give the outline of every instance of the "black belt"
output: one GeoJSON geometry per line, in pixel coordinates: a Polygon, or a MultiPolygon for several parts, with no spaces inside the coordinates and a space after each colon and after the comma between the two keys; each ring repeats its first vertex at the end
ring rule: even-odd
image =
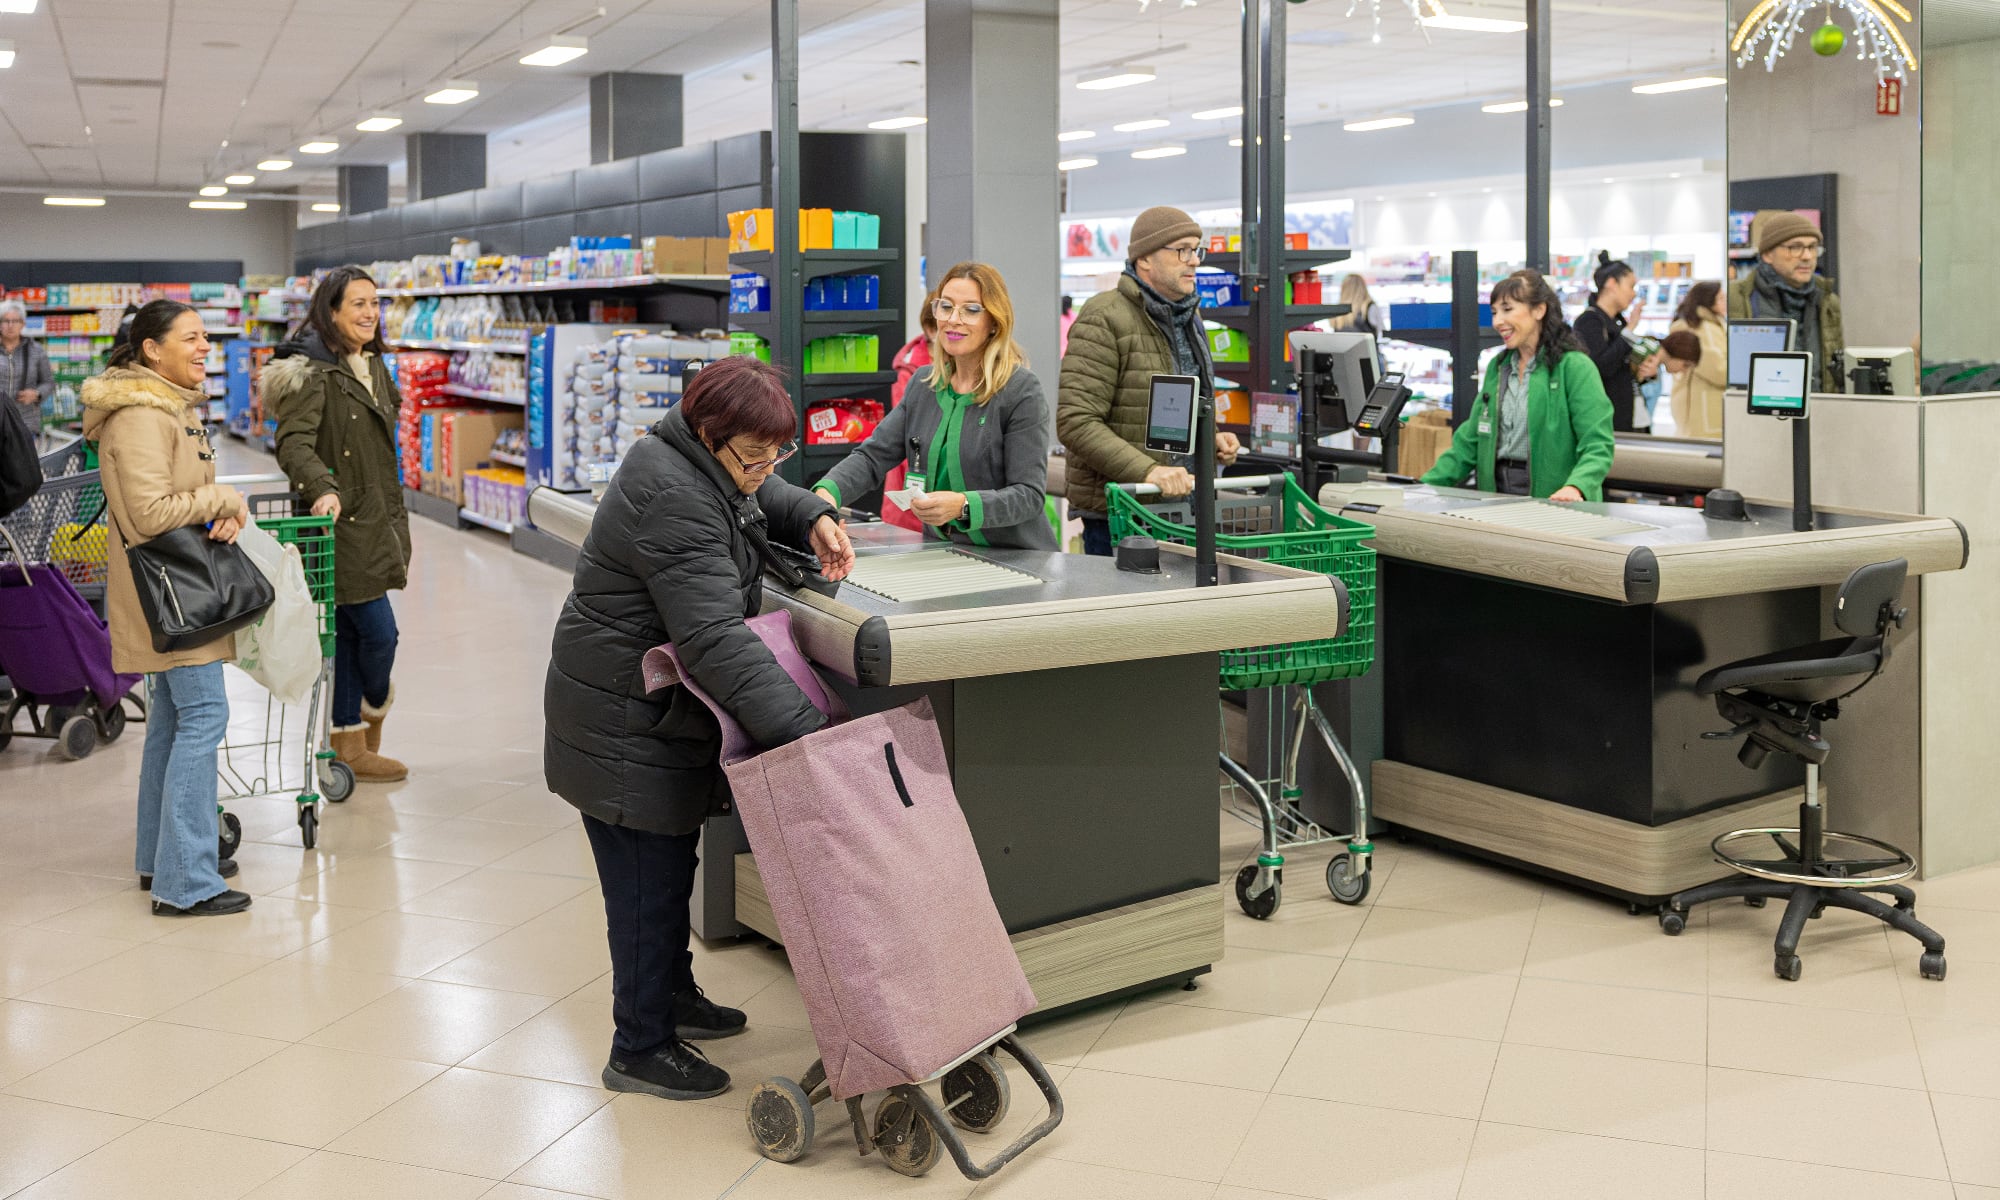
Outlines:
{"type": "Polygon", "coordinates": [[[1529,495],[1531,491],[1531,478],[1529,464],[1526,460],[1498,458],[1495,465],[1495,486],[1497,491],[1504,494],[1529,495]]]}

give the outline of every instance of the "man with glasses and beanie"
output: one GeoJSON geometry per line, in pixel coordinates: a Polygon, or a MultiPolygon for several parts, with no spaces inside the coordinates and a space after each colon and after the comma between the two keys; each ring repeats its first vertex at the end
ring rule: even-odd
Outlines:
{"type": "MultiPolygon", "coordinates": [[[[1212,394],[1213,366],[1195,287],[1197,270],[1204,257],[1202,229],[1185,211],[1160,205],[1144,211],[1131,226],[1126,267],[1116,289],[1090,298],[1072,324],[1059,378],[1056,430],[1066,452],[1067,500],[1084,524],[1084,553],[1108,556],[1112,551],[1104,489],[1107,483],[1152,483],[1168,497],[1186,496],[1195,487],[1190,458],[1155,455],[1143,449],[1152,378],[1157,375],[1191,375],[1200,378],[1204,393],[1212,394]]],[[[1234,462],[1240,445],[1233,433],[1216,433],[1217,460],[1224,465],[1234,462]]]]}
{"type": "Polygon", "coordinates": [[[1756,213],[1750,235],[1759,257],[1757,267],[1729,287],[1728,314],[1731,319],[1790,319],[1796,322],[1796,348],[1813,354],[1820,373],[1820,392],[1845,392],[1841,360],[1844,342],[1840,302],[1831,281],[1817,273],[1824,240],[1817,226],[1807,217],[1790,211],[1767,210],[1756,213]]]}

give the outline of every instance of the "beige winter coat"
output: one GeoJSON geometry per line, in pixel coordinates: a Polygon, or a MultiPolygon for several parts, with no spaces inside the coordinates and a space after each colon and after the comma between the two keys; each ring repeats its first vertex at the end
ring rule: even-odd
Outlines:
{"type": "Polygon", "coordinates": [[[153,673],[235,658],[233,634],[195,648],[160,654],[153,649],[150,631],[124,554],[126,534],[139,544],[177,528],[233,516],[239,511],[239,493],[215,483],[214,455],[196,406],[204,401],[200,393],[180,388],[147,368],[113,368],[83,384],[84,436],[97,444],[109,524],[107,609],[115,670],[127,673],[153,673]]]}

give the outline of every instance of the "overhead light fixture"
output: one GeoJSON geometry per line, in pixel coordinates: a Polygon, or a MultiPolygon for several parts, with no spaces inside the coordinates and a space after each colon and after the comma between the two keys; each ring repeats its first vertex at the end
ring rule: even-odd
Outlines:
{"type": "Polygon", "coordinates": [[[1413,125],[1416,121],[1413,115],[1398,115],[1356,121],[1344,122],[1342,128],[1347,132],[1363,132],[1376,131],[1413,125]]]}
{"type": "Polygon", "coordinates": [[[382,113],[371,116],[357,123],[355,127],[358,131],[369,132],[381,132],[390,130],[400,126],[403,122],[402,118],[393,114],[382,113]]]}
{"type": "Polygon", "coordinates": [[[198,194],[203,197],[211,198],[225,195],[228,191],[228,187],[217,185],[210,185],[200,188],[198,194]]]}
{"type": "Polygon", "coordinates": [[[425,103],[444,105],[453,105],[463,103],[475,98],[479,95],[478,85],[474,80],[449,80],[438,89],[423,97],[425,103]]]}
{"type": "Polygon", "coordinates": [[[869,122],[868,128],[878,130],[897,130],[921,126],[927,124],[927,117],[921,116],[901,116],[869,122]]]}
{"type": "Polygon", "coordinates": [[[292,160],[280,158],[274,158],[261,161],[257,164],[259,171],[276,172],[290,169],[293,165],[292,160]]]}
{"type": "Polygon", "coordinates": [[[326,140],[315,140],[303,144],[299,147],[300,153],[319,155],[331,153],[339,149],[340,143],[336,141],[326,140]]]}
{"type": "Polygon", "coordinates": [[[311,205],[311,211],[321,213],[340,213],[341,205],[336,202],[318,202],[311,205]]]}
{"type": "Polygon", "coordinates": [[[248,206],[242,201],[214,200],[195,200],[189,202],[190,209],[225,211],[243,210],[248,206]]]}
{"type": "Polygon", "coordinates": [[[1191,114],[1192,119],[1199,120],[1216,120],[1240,117],[1244,111],[1241,106],[1231,106],[1195,112],[1191,114]]]}
{"type": "Polygon", "coordinates": [[[44,197],[43,203],[50,206],[69,207],[103,207],[107,201],[101,197],[66,196],[51,195],[44,197]]]}
{"type": "Polygon", "coordinates": [[[1143,160],[1160,159],[1185,155],[1188,151],[1186,147],[1181,145],[1165,145],[1138,150],[1131,153],[1131,158],[1143,160]]]}
{"type": "MultiPolygon", "coordinates": [[[[1483,113],[1501,115],[1527,112],[1528,102],[1524,99],[1520,100],[1484,105],[1480,108],[1483,113]]],[[[1565,102],[1559,98],[1551,98],[1548,103],[1549,108],[1558,108],[1563,106],[1565,102]]]]}
{"type": "Polygon", "coordinates": [[[1056,168],[1060,171],[1069,171],[1088,168],[1098,165],[1098,159],[1094,157],[1084,156],[1059,161],[1056,168]]]}
{"type": "Polygon", "coordinates": [[[550,37],[544,46],[518,59],[519,64],[540,67],[548,67],[562,65],[587,54],[587,39],[581,36],[555,35],[550,37]]]}
{"type": "Polygon", "coordinates": [[[1727,81],[1721,76],[1698,76],[1682,79],[1634,86],[1631,90],[1636,94],[1649,95],[1668,94],[1702,89],[1724,85],[1727,81]]]}
{"type": "Polygon", "coordinates": [[[0,39],[0,69],[9,68],[14,64],[16,53],[14,43],[10,40],[0,39]]]}
{"type": "Polygon", "coordinates": [[[224,183],[233,186],[246,186],[256,182],[256,176],[248,174],[236,174],[225,177],[224,183]]]}
{"type": "Polygon", "coordinates": [[[38,0],[0,0],[0,13],[19,14],[31,14],[35,12],[38,4],[38,0]]]}
{"type": "Polygon", "coordinates": [[[1091,139],[1097,136],[1093,130],[1073,130],[1058,133],[1058,142],[1068,142],[1091,139]]]}
{"type": "Polygon", "coordinates": [[[1075,86],[1082,90],[1109,90],[1153,82],[1157,75],[1152,67],[1127,66],[1080,78],[1075,86]]]}
{"type": "Polygon", "coordinates": [[[1444,13],[1420,17],[1419,22],[1424,28],[1483,33],[1517,33],[1526,30],[1527,25],[1524,21],[1455,15],[1444,13]]]}
{"type": "Polygon", "coordinates": [[[1164,119],[1143,119],[1114,125],[1114,131],[1124,133],[1137,132],[1167,127],[1172,122],[1164,119]]]}
{"type": "Polygon", "coordinates": [[[1618,181],[1612,177],[1605,177],[1600,181],[1606,185],[1613,185],[1618,181]]]}

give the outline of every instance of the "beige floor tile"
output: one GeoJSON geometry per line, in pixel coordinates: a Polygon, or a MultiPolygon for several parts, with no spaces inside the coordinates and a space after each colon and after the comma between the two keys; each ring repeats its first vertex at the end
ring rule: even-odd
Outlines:
{"type": "MultiPolygon", "coordinates": [[[[1955,968],[1961,963],[2000,964],[2000,911],[1948,907],[1940,905],[1920,904],[1919,911],[1924,921],[1947,938],[1947,957],[1949,966],[1955,968]]],[[[1898,931],[1889,937],[1890,950],[1899,960],[1913,965],[1924,952],[1922,943],[1898,931]]]]}
{"type": "Polygon", "coordinates": [[[585,881],[569,877],[485,869],[477,870],[401,904],[399,911],[454,919],[512,925],[523,924],[583,892],[590,886],[585,881]]]}
{"type": "Polygon", "coordinates": [[[453,1068],[327,1146],[328,1150],[495,1179],[506,1178],[606,1103],[611,1093],[550,1082],[453,1068]]]}
{"type": "Polygon", "coordinates": [[[481,1194],[479,1200],[571,1200],[577,1193],[530,1187],[526,1185],[510,1183],[501,1183],[494,1186],[491,1190],[481,1194]]]}
{"type": "Polygon", "coordinates": [[[501,794],[467,811],[463,815],[471,819],[495,821],[554,829],[568,828],[579,821],[578,811],[537,781],[501,794]]]}
{"type": "Polygon", "coordinates": [[[788,973],[779,976],[736,1006],[745,1012],[753,1026],[764,1025],[801,1030],[810,1030],[810,1021],[794,978],[788,973]]]}
{"type": "Polygon", "coordinates": [[[135,1018],[19,1001],[0,1000],[0,1089],[28,1075],[52,1065],[135,1024],[135,1018]]]}
{"type": "Polygon", "coordinates": [[[1720,1067],[1914,1089],[1925,1088],[1925,1075],[1908,1019],[1904,1016],[1796,1006],[1716,997],[1709,1000],[1709,1064],[1720,1067]]]}
{"type": "Polygon", "coordinates": [[[6,1131],[0,1138],[0,1195],[10,1195],[137,1128],[140,1122],[126,1117],[0,1094],[0,1128],[6,1131]]]}
{"type": "Polygon", "coordinates": [[[946,1158],[923,1178],[912,1180],[895,1175],[876,1157],[861,1158],[851,1150],[851,1140],[843,1152],[819,1151],[798,1163],[787,1165],[765,1162],[754,1165],[728,1194],[730,1200],[875,1200],[886,1195],[907,1196],[920,1200],[967,1200],[976,1185],[962,1176],[946,1158]]]}
{"type": "Polygon", "coordinates": [[[1934,1094],[1932,1098],[1938,1130],[1942,1138],[1951,1178],[1957,1182],[2000,1188],[2000,1099],[1934,1094]]]}
{"type": "Polygon", "coordinates": [[[244,1200],[420,1200],[472,1200],[494,1194],[491,1180],[324,1151],[315,1153],[249,1194],[244,1200]]]}
{"type": "Polygon", "coordinates": [[[138,888],[135,880],[133,885],[36,922],[33,928],[63,933],[81,934],[137,943],[156,941],[182,931],[182,922],[159,919],[152,914],[150,894],[138,888]]]}
{"type": "Polygon", "coordinates": [[[295,955],[262,967],[160,1015],[157,1020],[296,1042],[409,983],[399,977],[319,966],[295,955]]]}
{"type": "MultiPolygon", "coordinates": [[[[0,874],[0,925],[29,925],[91,901],[133,886],[137,880],[122,872],[117,878],[67,873],[31,867],[26,869],[12,868],[0,874]]],[[[129,857],[123,866],[129,870],[129,857]]]]}
{"type": "MultiPolygon", "coordinates": [[[[779,1027],[754,1027],[733,1038],[700,1043],[701,1050],[731,1075],[733,1087],[723,1095],[694,1103],[723,1107],[742,1113],[748,1088],[762,1079],[777,1076],[798,1080],[819,1056],[816,1042],[809,1032],[779,1027]]],[[[1024,1076],[1017,1081],[1016,1094],[1026,1092],[1028,1104],[1036,1095],[1024,1076]]],[[[608,1039],[599,1046],[598,1062],[601,1070],[608,1045],[608,1039]]]]}
{"type": "MultiPolygon", "coordinates": [[[[332,855],[336,860],[343,856],[378,856],[393,840],[435,825],[439,819],[434,817],[405,815],[381,810],[362,802],[350,801],[323,811],[316,841],[316,852],[332,855]]],[[[255,844],[269,846],[281,852],[302,849],[294,817],[294,828],[282,829],[255,844]]]]}
{"type": "MultiPolygon", "coordinates": [[[[268,960],[241,955],[144,943],[29,992],[20,998],[141,1018],[153,1017],[266,965],[268,960]]],[[[242,920],[241,915],[196,920],[242,920]]],[[[163,920],[185,920],[181,918],[157,918],[163,920]]]]}
{"type": "Polygon", "coordinates": [[[1799,1077],[1711,1068],[1709,1072],[1708,1143],[1711,1150],[1931,1178],[1946,1178],[1945,1161],[1930,1097],[1918,1092],[1799,1077]]]}
{"type": "MultiPolygon", "coordinates": [[[[709,945],[692,938],[693,970],[697,982],[711,998],[721,1003],[739,1006],[779,979],[790,979],[790,966],[783,950],[767,949],[761,940],[749,939],[731,944],[709,945]]],[[[605,946],[605,930],[601,896],[588,902],[574,901],[568,906],[577,925],[579,934],[588,936],[594,945],[605,946]]]]}
{"type": "Polygon", "coordinates": [[[1255,1092],[1099,1072],[1078,1067],[1061,1082],[1066,1108],[1065,1122],[1042,1143],[1040,1152],[1069,1161],[1220,1183],[1266,1098],[1255,1092]]]}
{"type": "Polygon", "coordinates": [[[1699,1064],[1707,1062],[1707,998],[1682,992],[1607,986],[1524,976],[1515,996],[1504,1039],[1510,1043],[1699,1064]]]}
{"type": "Polygon", "coordinates": [[[256,851],[240,850],[237,859],[240,873],[229,882],[233,888],[257,896],[273,895],[317,874],[333,865],[338,857],[329,850],[317,849],[312,851],[272,844],[261,844],[256,851]]]}
{"type": "Polygon", "coordinates": [[[54,930],[0,925],[0,995],[11,997],[24,995],[73,973],[122,954],[134,948],[138,943],[127,940],[59,932],[54,930]]]}
{"type": "Polygon", "coordinates": [[[1710,1151],[1707,1156],[1707,1200],[1888,1200],[1954,1200],[1952,1185],[1944,1181],[1710,1151]]]}
{"type": "Polygon", "coordinates": [[[1894,975],[1909,1016],[1919,1019],[1961,1020],[1976,1023],[2000,1025],[2000,965],[1971,961],[1961,964],[1950,960],[1946,980],[1923,980],[1914,969],[1899,970],[1894,975]]]}
{"type": "MultiPolygon", "coordinates": [[[[1916,1019],[1911,1021],[1927,1086],[1936,1092],[2000,1099],[2000,1025],[1987,1025],[1970,1022],[1916,1019]]],[[[0,1011],[0,1021],[4,1021],[4,1011],[0,1011]]]]}
{"type": "Polygon", "coordinates": [[[1331,902],[1286,902],[1267,920],[1255,920],[1242,912],[1231,895],[1225,906],[1224,941],[1229,950],[1244,949],[1323,956],[1337,959],[1346,955],[1365,923],[1370,910],[1366,906],[1354,907],[1331,902]]]}
{"type": "Polygon", "coordinates": [[[1071,1162],[1044,1156],[1030,1156],[1009,1165],[992,1179],[978,1186],[971,1194],[984,1200],[1048,1200],[1053,1197],[1088,1197],[1092,1200],[1211,1200],[1215,1189],[1209,1182],[1178,1179],[1071,1162]]]}
{"type": "MultiPolygon", "coordinates": [[[[552,1004],[463,1060],[464,1067],[596,1088],[610,1050],[614,1027],[610,1004],[591,998],[572,998],[552,1004]]],[[[731,1054],[726,1065],[734,1072],[737,1059],[731,1054]]],[[[718,1048],[715,1057],[721,1059],[725,1052],[718,1048]]],[[[729,1044],[733,1048],[739,1039],[732,1039],[729,1044]]],[[[458,985],[429,985],[450,988],[458,985]]]]}
{"type": "Polygon", "coordinates": [[[1316,955],[1279,953],[1231,947],[1208,975],[1197,977],[1195,991],[1169,990],[1150,997],[1190,1006],[1308,1020],[1313,1016],[1339,967],[1338,959],[1316,955]]]}
{"type": "MultiPolygon", "coordinates": [[[[1853,956],[1868,954],[1886,958],[1891,952],[1885,926],[1871,918],[1846,909],[1827,908],[1820,918],[1809,921],[1801,940],[1799,953],[1809,962],[1815,953],[1832,952],[1853,956]]],[[[1784,903],[1773,899],[1762,909],[1753,909],[1736,900],[1708,904],[1708,929],[1717,940],[1741,943],[1744,948],[1763,947],[1768,953],[1784,913],[1784,903]]]]}
{"type": "Polygon", "coordinates": [[[1490,914],[1535,911],[1541,906],[1545,886],[1529,876],[1499,866],[1442,854],[1423,854],[1400,862],[1392,878],[1386,881],[1371,903],[1383,906],[1482,916],[1490,914]]]}
{"type": "Polygon", "coordinates": [[[165,1113],[162,1122],[310,1147],[322,1147],[437,1075],[444,1069],[438,1065],[294,1044],[165,1113]]]}
{"type": "MultiPolygon", "coordinates": [[[[1546,922],[1659,933],[1656,916],[1651,913],[1632,914],[1626,902],[1551,882],[1544,889],[1538,915],[1546,922]]],[[[1689,928],[1701,928],[1706,926],[1707,906],[1694,909],[1687,920],[1689,928]]]]}
{"type": "MultiPolygon", "coordinates": [[[[550,920],[559,909],[513,929],[429,972],[428,979],[542,995],[560,999],[603,974],[610,967],[609,954],[601,922],[595,935],[579,937],[575,930],[550,920]]],[[[721,1004],[733,999],[710,987],[709,994],[721,1004]]],[[[584,893],[593,905],[601,903],[593,893],[584,893]]]]}
{"type": "Polygon", "coordinates": [[[1497,1040],[1504,1035],[1513,998],[1520,981],[1518,977],[1351,959],[1344,962],[1314,1019],[1322,1021],[1497,1040]]]}
{"type": "Polygon", "coordinates": [[[256,900],[246,914],[225,920],[179,921],[179,928],[158,941],[160,945],[185,947],[267,958],[283,958],[334,933],[370,919],[371,911],[268,896],[256,900]]]}
{"type": "Polygon", "coordinates": [[[1537,921],[1534,910],[1483,916],[1378,907],[1372,909],[1347,958],[1490,973],[1519,973],[1537,921]]]}
{"type": "Polygon", "coordinates": [[[544,997],[418,979],[332,1023],[305,1039],[312,1045],[447,1065],[456,1063],[509,1032],[549,1005],[544,997]]]}
{"type": "Polygon", "coordinates": [[[358,799],[384,811],[404,817],[445,819],[458,818],[492,800],[495,794],[487,788],[467,787],[468,779],[456,772],[418,772],[414,770],[410,778],[395,784],[370,785],[358,799]]]}
{"type": "Polygon", "coordinates": [[[1024,1023],[1019,1037],[1045,1064],[1074,1066],[1087,1054],[1126,1006],[1126,1001],[1114,1001],[1055,1018],[1024,1023]]]}
{"type": "Polygon", "coordinates": [[[16,1095],[149,1120],[285,1048],[282,1042],[147,1020],[18,1081],[7,1090],[16,1095]]]}
{"type": "Polygon", "coordinates": [[[1706,989],[1708,961],[1705,930],[1692,927],[1677,938],[1662,934],[1656,923],[1633,923],[1622,927],[1569,924],[1551,920],[1538,921],[1523,969],[1523,975],[1580,982],[1702,994],[1706,989]]]}
{"type": "Polygon", "coordinates": [[[1700,1200],[1704,1192],[1704,1155],[1698,1149],[1486,1122],[1480,1125],[1466,1169],[1460,1200],[1634,1200],[1700,1200]]]}
{"type": "Polygon", "coordinates": [[[1479,1116],[1500,1046],[1490,1041],[1314,1022],[1301,1038],[1273,1089],[1280,1094],[1473,1119],[1479,1116]]]}
{"type": "Polygon", "coordinates": [[[1377,1200],[1457,1196],[1476,1126],[1472,1121],[1275,1095],[1268,1098],[1225,1176],[1229,1184],[1308,1197],[1377,1200]]]}
{"type": "Polygon", "coordinates": [[[1984,1187],[1977,1185],[1960,1183],[1954,1185],[1954,1194],[1957,1200],[2000,1200],[2000,1187],[1984,1187]]]}
{"type": "Polygon", "coordinates": [[[382,910],[393,909],[412,899],[467,874],[472,868],[457,864],[436,863],[376,855],[340,858],[322,872],[275,891],[274,895],[341,906],[382,910]]]}
{"type": "MultiPolygon", "coordinates": [[[[508,1177],[513,1182],[617,1200],[696,1200],[719,1196],[761,1160],[745,1131],[741,1094],[730,1108],[674,1103],[627,1093],[604,1105],[508,1177]]],[[[829,1104],[819,1151],[793,1170],[809,1173],[818,1160],[843,1152],[852,1155],[852,1141],[831,1118],[841,1110],[829,1104]]],[[[779,1164],[769,1164],[765,1170],[780,1170],[779,1164]]]]}
{"type": "Polygon", "coordinates": [[[423,976],[508,932],[505,925],[453,920],[399,912],[382,912],[318,941],[303,951],[303,960],[319,965],[414,978],[423,976]]]}
{"type": "Polygon", "coordinates": [[[1511,1044],[1501,1050],[1482,1115],[1489,1122],[1696,1148],[1704,1145],[1703,1116],[1706,1086],[1703,1068],[1697,1065],[1511,1044]]]}
{"type": "Polygon", "coordinates": [[[1086,1069],[1267,1092],[1273,1086],[1307,1025],[1306,1021],[1252,1014],[1135,1002],[1125,1009],[1079,1064],[1086,1069]]]}
{"type": "Polygon", "coordinates": [[[1979,909],[1991,912],[2000,912],[2000,864],[1959,871],[1915,885],[1919,893],[1919,913],[1934,904],[1957,908],[1979,909]]]}
{"type": "Polygon", "coordinates": [[[419,831],[396,838],[384,848],[384,853],[397,858],[453,863],[482,867],[523,849],[548,836],[547,830],[541,827],[461,818],[440,820],[419,831]]]}
{"type": "Polygon", "coordinates": [[[566,875],[595,880],[596,870],[586,837],[579,826],[560,830],[518,852],[509,855],[492,864],[501,869],[566,875]]]}
{"type": "Polygon", "coordinates": [[[107,1200],[114,1197],[143,1197],[147,1200],[214,1200],[219,1196],[242,1196],[293,1166],[309,1152],[301,1148],[225,1134],[154,1124],[146,1125],[97,1150],[16,1195],[15,1200],[107,1200]]]}
{"type": "Polygon", "coordinates": [[[1905,1012],[1903,991],[1898,976],[1902,971],[1885,950],[1879,954],[1817,948],[1801,943],[1802,977],[1797,982],[1778,979],[1773,970],[1773,950],[1768,939],[1759,942],[1711,936],[1709,970],[1709,995],[1818,1007],[1896,1014],[1905,1012]]]}

